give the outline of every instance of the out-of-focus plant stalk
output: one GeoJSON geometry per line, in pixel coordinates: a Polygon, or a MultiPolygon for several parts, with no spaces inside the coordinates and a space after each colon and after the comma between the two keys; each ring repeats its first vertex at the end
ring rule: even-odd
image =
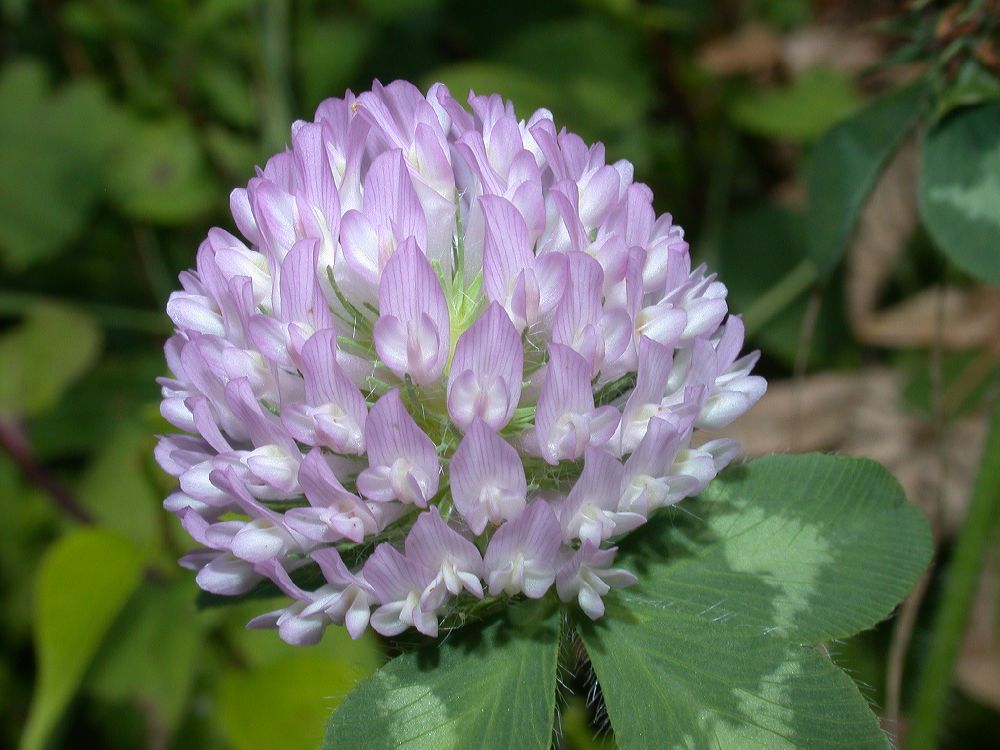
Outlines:
{"type": "Polygon", "coordinates": [[[292,120],[291,91],[289,66],[290,52],[289,46],[291,9],[289,0],[268,0],[260,4],[262,58],[263,64],[262,99],[262,141],[267,150],[281,149],[286,145],[288,124],[292,120]]]}
{"type": "Polygon", "coordinates": [[[983,452],[980,471],[973,493],[967,517],[958,538],[945,589],[932,632],[930,653],[920,678],[907,746],[908,750],[931,750],[938,746],[938,739],[951,685],[955,663],[966,628],[972,603],[980,576],[984,555],[1000,518],[1000,429],[1000,399],[998,399],[992,416],[989,434],[983,452]]]}
{"type": "Polygon", "coordinates": [[[9,318],[21,318],[30,306],[36,304],[56,304],[72,307],[92,317],[104,328],[142,333],[158,336],[167,336],[173,331],[173,327],[168,319],[159,312],[80,300],[75,300],[49,295],[25,292],[0,291],[0,319],[9,318]]]}
{"type": "Polygon", "coordinates": [[[748,336],[753,334],[779,314],[809,288],[817,280],[817,269],[811,260],[805,259],[795,266],[764,293],[747,309],[743,316],[744,325],[748,336]]]}

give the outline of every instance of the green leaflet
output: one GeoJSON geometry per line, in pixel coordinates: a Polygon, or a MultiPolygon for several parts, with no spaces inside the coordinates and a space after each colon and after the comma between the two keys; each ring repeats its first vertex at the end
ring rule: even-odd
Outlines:
{"type": "Polygon", "coordinates": [[[319,645],[307,648],[293,648],[278,639],[273,631],[247,630],[244,624],[250,615],[287,604],[283,599],[234,608],[227,613],[231,618],[230,640],[244,662],[243,667],[224,673],[216,686],[217,723],[229,746],[235,750],[256,750],[260,748],[314,748],[321,740],[327,715],[357,683],[375,671],[382,658],[376,640],[371,634],[352,642],[344,628],[330,628],[319,645]]]}
{"type": "Polygon", "coordinates": [[[60,304],[38,303],[25,310],[25,317],[21,323],[0,336],[0,360],[4,365],[0,372],[0,413],[21,417],[36,415],[55,405],[66,390],[95,363],[100,353],[103,334],[90,317],[73,309],[60,304]]]}
{"type": "Polygon", "coordinates": [[[1000,159],[1000,103],[995,102],[956,111],[930,130],[924,150],[920,189],[920,207],[923,221],[934,241],[945,255],[965,272],[990,283],[1000,284],[1000,159]]]}
{"type": "Polygon", "coordinates": [[[825,134],[816,146],[807,168],[806,178],[809,200],[806,222],[809,229],[809,253],[822,275],[828,274],[840,262],[866,201],[880,174],[892,155],[913,129],[929,103],[929,94],[927,86],[920,82],[881,98],[855,116],[838,124],[825,134]]]}
{"type": "Polygon", "coordinates": [[[109,703],[130,702],[142,710],[149,725],[171,734],[182,720],[196,679],[199,662],[205,655],[203,624],[193,604],[193,581],[185,576],[171,582],[146,584],[132,597],[111,628],[87,675],[84,689],[109,703]]]}
{"type": "Polygon", "coordinates": [[[737,126],[759,136],[797,142],[810,142],[821,136],[829,127],[853,111],[858,105],[858,96],[850,79],[843,74],[829,69],[815,68],[807,71],[796,80],[786,86],[769,90],[753,90],[735,98],[730,106],[729,115],[737,126]]]}
{"type": "Polygon", "coordinates": [[[93,528],[76,530],[64,536],[49,549],[40,564],[36,586],[35,640],[39,661],[39,671],[30,713],[21,741],[21,750],[37,750],[44,747],[48,737],[72,696],[112,622],[139,583],[142,570],[142,558],[134,546],[113,532],[93,528]]]}
{"type": "Polygon", "coordinates": [[[579,627],[599,679],[619,745],[625,749],[647,747],[887,747],[887,741],[853,682],[810,645],[848,636],[883,619],[908,590],[929,560],[931,547],[926,521],[906,500],[896,481],[878,465],[866,460],[818,455],[768,457],[728,471],[698,499],[666,512],[627,542],[623,561],[638,574],[641,583],[609,600],[609,613],[598,622],[579,627]]]}
{"type": "MultiPolygon", "coordinates": [[[[870,627],[888,615],[929,561],[931,547],[927,524],[885,469],[868,460],[814,455],[764,458],[728,471],[697,498],[665,512],[623,543],[621,561],[639,575],[640,585],[608,597],[608,614],[594,624],[578,616],[578,629],[593,663],[620,747],[880,748],[889,746],[866,702],[850,679],[814,645],[870,627]]],[[[323,748],[411,747],[415,748],[548,747],[558,643],[557,615],[534,603],[511,608],[504,619],[461,631],[437,645],[401,656],[359,685],[331,718],[323,748]]]]}
{"type": "Polygon", "coordinates": [[[467,626],[439,643],[399,656],[359,685],[331,717],[322,749],[341,750],[400,747],[431,750],[509,748],[546,750],[550,746],[554,716],[556,669],[560,627],[558,611],[541,602],[510,607],[505,616],[480,626],[467,626]]]}
{"type": "Polygon", "coordinates": [[[647,602],[623,596],[607,610],[608,627],[585,625],[580,630],[599,679],[619,748],[626,750],[641,748],[760,748],[770,750],[781,748],[889,748],[889,744],[867,704],[849,677],[819,652],[726,620],[713,622],[711,612],[697,616],[663,602],[647,602]]]}
{"type": "Polygon", "coordinates": [[[119,145],[109,177],[110,192],[118,207],[128,217],[141,221],[169,225],[183,224],[206,213],[215,205],[217,192],[194,127],[185,117],[146,121],[136,118],[128,121],[128,138],[119,145]]]}
{"type": "Polygon", "coordinates": [[[80,234],[103,189],[105,157],[120,132],[119,111],[105,96],[100,86],[90,81],[77,81],[50,93],[46,69],[37,61],[23,60],[6,66],[0,78],[0,202],[0,263],[10,269],[18,270],[54,257],[80,234]]]}

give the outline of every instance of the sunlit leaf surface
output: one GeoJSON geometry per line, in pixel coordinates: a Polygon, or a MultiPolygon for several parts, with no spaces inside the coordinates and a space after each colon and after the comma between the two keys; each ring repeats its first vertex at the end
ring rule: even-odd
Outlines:
{"type": "Polygon", "coordinates": [[[766,458],[732,469],[697,501],[683,504],[648,526],[628,544],[629,564],[640,576],[640,586],[618,593],[604,619],[579,626],[599,679],[619,744],[624,749],[650,747],[767,747],[771,748],[884,747],[888,744],[866,702],[852,682],[814,646],[826,640],[846,637],[883,619],[904,595],[928,561],[931,546],[925,520],[906,500],[896,481],[875,463],[857,459],[812,455],[766,458]]]}

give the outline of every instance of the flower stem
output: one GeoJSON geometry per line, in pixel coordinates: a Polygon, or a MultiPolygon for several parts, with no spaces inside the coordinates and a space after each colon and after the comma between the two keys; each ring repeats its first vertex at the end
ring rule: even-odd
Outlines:
{"type": "Polygon", "coordinates": [[[43,490],[64,513],[75,521],[86,524],[94,522],[92,516],[79,502],[74,495],[65,488],[36,461],[28,441],[20,427],[12,420],[0,419],[0,450],[8,454],[25,478],[43,490]]]}
{"type": "Polygon", "coordinates": [[[967,516],[959,534],[946,585],[933,628],[930,652],[919,683],[908,744],[909,750],[929,750],[936,748],[953,676],[954,666],[965,631],[971,606],[979,579],[985,553],[1000,518],[1000,463],[996,460],[1000,452],[1000,399],[995,406],[982,456],[980,472],[976,482],[967,516]]]}
{"type": "Polygon", "coordinates": [[[813,262],[807,259],[800,262],[761,296],[742,315],[748,337],[779,314],[813,284],[818,276],[813,262]]]}

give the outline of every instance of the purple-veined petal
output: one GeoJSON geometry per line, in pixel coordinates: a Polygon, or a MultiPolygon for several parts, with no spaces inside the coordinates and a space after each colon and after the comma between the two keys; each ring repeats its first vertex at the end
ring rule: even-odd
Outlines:
{"type": "Polygon", "coordinates": [[[483,195],[479,200],[485,220],[485,233],[483,257],[483,285],[489,299],[507,307],[519,274],[533,265],[534,259],[525,222],[519,211],[507,200],[498,196],[483,195]]]}
{"type": "Polygon", "coordinates": [[[437,632],[437,617],[432,613],[427,613],[420,607],[420,598],[423,592],[434,580],[435,574],[429,567],[406,557],[388,543],[381,543],[364,564],[363,575],[374,591],[377,599],[381,604],[371,616],[371,626],[384,636],[396,636],[412,625],[426,635],[435,636],[437,632]]]}
{"type": "Polygon", "coordinates": [[[545,378],[538,400],[536,412],[536,437],[539,454],[549,463],[553,465],[564,459],[576,459],[582,456],[587,445],[599,446],[608,442],[617,428],[620,415],[615,407],[594,408],[593,392],[590,385],[591,367],[589,363],[569,347],[558,344],[549,344],[549,358],[545,378]]]}
{"type": "Polygon", "coordinates": [[[399,376],[409,375],[417,385],[431,384],[441,376],[449,355],[450,331],[448,306],[437,277],[426,256],[411,238],[398,249],[386,266],[379,284],[379,308],[381,315],[375,329],[375,345],[380,357],[399,376]]]}
{"type": "Polygon", "coordinates": [[[516,518],[525,508],[527,487],[522,461],[513,447],[480,419],[476,419],[452,456],[450,467],[452,496],[456,507],[476,535],[482,533],[488,523],[498,525],[506,520],[516,518]]]}
{"type": "Polygon", "coordinates": [[[494,301],[458,339],[450,369],[448,387],[448,407],[453,420],[463,430],[467,429],[475,417],[481,418],[494,429],[499,430],[508,423],[520,399],[524,354],[518,332],[502,307],[494,301]]]}
{"type": "Polygon", "coordinates": [[[490,594],[495,596],[503,592],[512,595],[522,592],[530,598],[540,598],[551,586],[555,578],[555,565],[562,534],[558,521],[553,511],[545,501],[537,500],[516,518],[503,524],[493,536],[484,556],[484,562],[490,594]]]}
{"type": "Polygon", "coordinates": [[[434,444],[419,427],[404,407],[398,390],[393,390],[381,397],[372,408],[366,422],[365,435],[368,448],[369,468],[362,471],[357,480],[358,488],[366,497],[379,502],[395,499],[425,507],[428,500],[437,493],[440,468],[434,444]]]}
{"type": "Polygon", "coordinates": [[[577,539],[599,546],[605,539],[623,534],[636,528],[645,522],[646,516],[639,512],[618,510],[624,468],[612,455],[600,449],[588,448],[585,455],[584,469],[564,502],[556,508],[566,541],[577,539]]]}
{"type": "Polygon", "coordinates": [[[437,609],[447,594],[457,595],[464,589],[481,599],[483,592],[480,580],[483,574],[482,558],[475,545],[452,528],[442,519],[437,507],[431,507],[427,512],[421,513],[405,539],[405,554],[407,558],[422,564],[435,571],[435,579],[422,595],[423,600],[430,603],[425,609],[437,609]]]}
{"type": "MultiPolygon", "coordinates": [[[[313,335],[303,346],[300,365],[305,385],[306,400],[312,409],[308,410],[309,419],[306,423],[312,434],[293,434],[299,441],[314,445],[323,445],[339,453],[364,454],[364,427],[368,410],[363,396],[337,361],[337,349],[336,332],[332,329],[325,329],[313,335]]],[[[286,427],[291,433],[295,428],[283,418],[286,427]]],[[[299,427],[303,424],[297,419],[294,426],[299,427]]]]}
{"type": "Polygon", "coordinates": [[[618,548],[599,549],[587,540],[560,570],[556,579],[557,592],[563,601],[570,601],[575,598],[585,613],[592,619],[596,620],[604,614],[605,609],[602,598],[614,587],[624,587],[632,585],[637,582],[637,578],[627,570],[610,568],[618,548]]]}

